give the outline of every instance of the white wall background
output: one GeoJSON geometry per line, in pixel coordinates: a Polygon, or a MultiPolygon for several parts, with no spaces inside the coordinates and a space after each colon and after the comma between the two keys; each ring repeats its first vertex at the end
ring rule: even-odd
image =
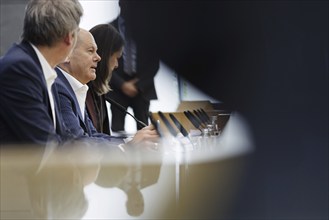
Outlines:
{"type": "Polygon", "coordinates": [[[80,2],[84,10],[84,14],[81,20],[80,25],[81,27],[86,29],[88,30],[92,28],[94,26],[100,23],[108,23],[108,22],[113,20],[117,17],[120,12],[120,9],[118,4],[118,0],[80,0],[80,2]]]}

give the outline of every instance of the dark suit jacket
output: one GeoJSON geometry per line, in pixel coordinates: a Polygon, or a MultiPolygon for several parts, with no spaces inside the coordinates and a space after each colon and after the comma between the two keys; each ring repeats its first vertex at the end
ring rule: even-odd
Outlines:
{"type": "MultiPolygon", "coordinates": [[[[136,41],[137,53],[137,62],[136,60],[137,67],[137,71],[136,76],[140,80],[136,83],[139,90],[144,97],[144,98],[148,100],[157,99],[157,96],[154,83],[154,78],[159,68],[159,59],[155,53],[150,53],[136,41]]],[[[111,88],[119,91],[121,87],[124,82],[131,79],[131,77],[127,76],[123,69],[123,59],[119,59],[119,64],[118,68],[114,70],[110,83],[111,88]]],[[[119,31],[118,24],[118,18],[110,23],[119,31]]]]}
{"type": "MultiPolygon", "coordinates": [[[[1,105],[0,112],[0,145],[12,143],[25,143],[44,144],[51,140],[58,142],[63,142],[66,138],[67,133],[61,119],[60,115],[56,114],[56,131],[53,122],[49,99],[46,83],[41,65],[36,54],[29,42],[23,41],[23,42],[13,45],[4,56],[0,59],[0,101],[1,105]]],[[[58,113],[56,106],[57,100],[54,98],[56,113],[58,113]]]]}
{"type": "Polygon", "coordinates": [[[86,110],[85,115],[85,119],[83,119],[76,96],[69,82],[59,68],[55,68],[58,76],[55,81],[54,86],[58,90],[59,107],[65,124],[71,133],[78,138],[81,137],[88,137],[95,141],[110,141],[115,144],[123,143],[122,139],[117,138],[109,136],[109,135],[97,132],[90,119],[86,110]]]}

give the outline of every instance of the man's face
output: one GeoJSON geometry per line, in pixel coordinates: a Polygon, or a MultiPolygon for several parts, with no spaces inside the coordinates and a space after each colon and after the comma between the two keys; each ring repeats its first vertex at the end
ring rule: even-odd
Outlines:
{"type": "Polygon", "coordinates": [[[90,81],[95,80],[96,76],[96,70],[97,64],[101,59],[97,52],[97,46],[92,35],[86,31],[79,31],[79,38],[77,44],[70,57],[70,66],[72,75],[84,85],[90,81]]]}

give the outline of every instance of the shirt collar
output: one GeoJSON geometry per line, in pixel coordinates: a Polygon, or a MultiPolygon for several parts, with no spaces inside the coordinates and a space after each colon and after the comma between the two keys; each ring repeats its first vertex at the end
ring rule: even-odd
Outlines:
{"type": "Polygon", "coordinates": [[[62,69],[61,70],[66,78],[69,82],[72,88],[75,93],[79,92],[83,92],[86,93],[88,91],[89,87],[85,84],[83,84],[71,75],[62,69]]]}
{"type": "Polygon", "coordinates": [[[31,43],[32,48],[33,48],[36,53],[39,60],[41,64],[42,69],[45,79],[47,83],[48,84],[52,84],[55,79],[57,76],[56,72],[50,65],[43,55],[36,46],[31,43]]]}
{"type": "Polygon", "coordinates": [[[80,110],[82,118],[85,119],[85,105],[88,88],[89,87],[85,84],[83,84],[71,75],[65,71],[61,69],[61,70],[66,78],[70,84],[74,92],[79,105],[80,110]]]}

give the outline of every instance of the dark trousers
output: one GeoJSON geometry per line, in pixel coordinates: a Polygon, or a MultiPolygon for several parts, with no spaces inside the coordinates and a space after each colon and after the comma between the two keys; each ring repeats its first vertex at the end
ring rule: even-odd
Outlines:
{"type": "MultiPolygon", "coordinates": [[[[109,97],[120,104],[127,110],[128,107],[131,107],[133,109],[133,113],[136,118],[146,124],[150,124],[148,122],[148,114],[150,105],[150,101],[145,99],[140,93],[136,97],[132,98],[128,97],[121,92],[116,92],[112,91],[111,93],[110,91],[109,97]]],[[[111,127],[112,131],[116,132],[120,131],[124,131],[126,113],[121,109],[116,106],[111,104],[111,112],[112,116],[111,123],[111,127]]],[[[136,129],[139,130],[142,128],[138,123],[136,129]]]]}

